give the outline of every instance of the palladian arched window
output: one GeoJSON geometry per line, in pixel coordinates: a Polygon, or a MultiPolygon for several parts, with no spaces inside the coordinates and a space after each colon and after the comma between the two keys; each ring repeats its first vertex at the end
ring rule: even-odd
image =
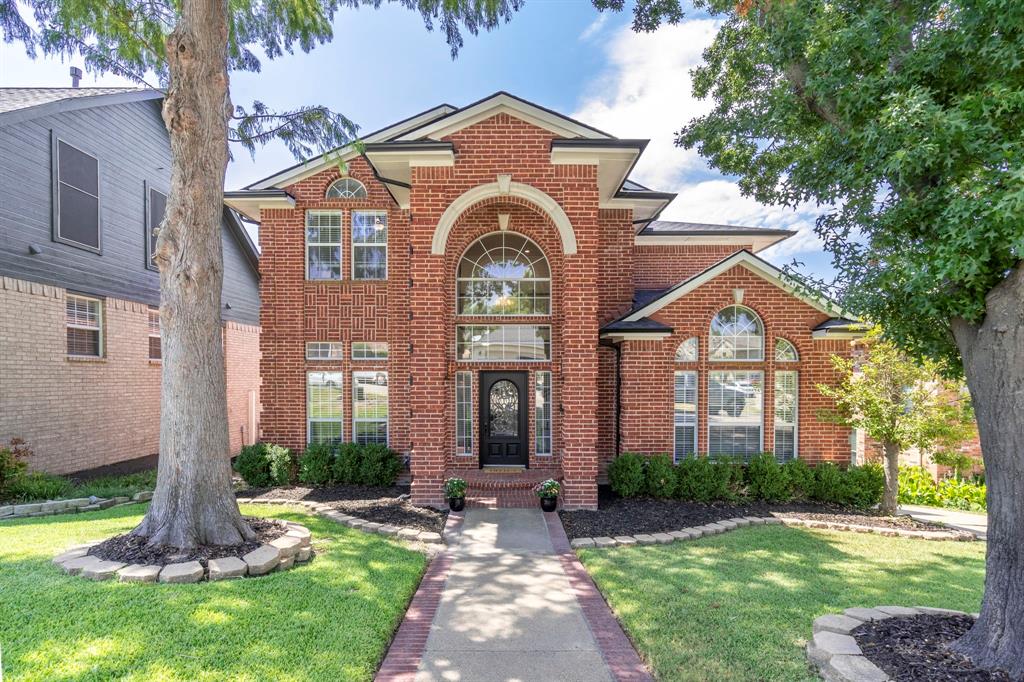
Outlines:
{"type": "Polygon", "coordinates": [[[775,362],[795,362],[799,361],[799,355],[794,345],[789,341],[783,338],[777,338],[775,345],[775,355],[774,353],[775,362]]]}
{"type": "Polygon", "coordinates": [[[733,305],[723,309],[712,319],[709,340],[709,358],[715,361],[762,361],[764,357],[764,329],[761,319],[752,309],[739,305],[733,305]]]}
{"type": "Polygon", "coordinates": [[[326,193],[326,199],[364,199],[368,196],[364,185],[354,178],[348,177],[343,177],[333,182],[329,187],[326,193]]]}
{"type": "Polygon", "coordinates": [[[475,242],[466,250],[458,266],[457,277],[458,315],[548,315],[551,311],[551,273],[547,259],[536,243],[521,235],[511,232],[503,231],[486,235],[475,242]]]}

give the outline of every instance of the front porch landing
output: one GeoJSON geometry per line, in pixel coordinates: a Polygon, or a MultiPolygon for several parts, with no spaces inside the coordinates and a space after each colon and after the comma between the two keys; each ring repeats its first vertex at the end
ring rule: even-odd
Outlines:
{"type": "Polygon", "coordinates": [[[533,490],[536,485],[551,477],[561,482],[562,477],[560,471],[554,470],[501,468],[497,469],[459,469],[451,468],[445,471],[445,478],[460,477],[467,481],[467,507],[476,508],[533,508],[538,506],[539,502],[533,490]]]}

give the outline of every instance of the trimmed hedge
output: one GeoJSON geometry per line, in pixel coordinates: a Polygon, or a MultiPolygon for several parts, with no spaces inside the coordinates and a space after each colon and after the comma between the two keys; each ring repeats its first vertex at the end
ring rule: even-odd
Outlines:
{"type": "Polygon", "coordinates": [[[608,468],[608,475],[610,486],[615,493],[623,497],[635,497],[641,495],[645,490],[644,457],[638,454],[625,452],[613,459],[608,468]]]}
{"type": "Polygon", "coordinates": [[[335,456],[334,449],[328,444],[310,444],[300,459],[298,477],[300,482],[312,485],[321,485],[330,483],[332,479],[335,456]]]}
{"type": "Polygon", "coordinates": [[[673,497],[677,484],[677,480],[675,468],[670,457],[666,455],[657,455],[648,459],[645,468],[645,486],[647,494],[652,497],[665,499],[673,497]]]}
{"type": "Polygon", "coordinates": [[[235,461],[235,468],[249,486],[258,488],[289,484],[296,478],[299,482],[310,485],[343,484],[387,487],[394,484],[403,467],[402,459],[399,454],[382,444],[369,444],[343,443],[338,445],[322,444],[310,444],[297,462],[291,451],[281,446],[263,443],[244,447],[235,461]]]}

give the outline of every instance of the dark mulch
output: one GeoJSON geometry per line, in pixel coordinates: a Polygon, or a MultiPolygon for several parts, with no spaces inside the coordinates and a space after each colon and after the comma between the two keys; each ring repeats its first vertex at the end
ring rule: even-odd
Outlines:
{"type": "Polygon", "coordinates": [[[448,512],[434,509],[414,506],[405,498],[409,493],[409,486],[376,487],[340,485],[312,487],[289,486],[267,489],[251,489],[239,491],[237,496],[250,497],[254,500],[278,498],[307,501],[315,501],[329,506],[350,515],[369,521],[442,533],[448,512]]]}
{"type": "Polygon", "coordinates": [[[920,530],[945,530],[941,526],[919,522],[908,517],[884,517],[852,509],[816,503],[769,504],[764,502],[748,501],[736,504],[723,502],[706,504],[702,503],[642,498],[623,499],[615,496],[607,486],[600,486],[599,491],[599,510],[559,511],[561,519],[569,538],[633,535],[640,533],[668,532],[694,526],[698,526],[735,517],[752,516],[768,516],[775,512],[806,519],[889,528],[900,528],[920,530]]]}
{"type": "Polygon", "coordinates": [[[862,624],[851,633],[867,658],[897,682],[1010,682],[1012,678],[1005,671],[990,671],[975,667],[968,658],[950,650],[948,646],[971,628],[975,621],[971,616],[947,615],[921,615],[906,617],[898,617],[862,624]]]}
{"type": "Polygon", "coordinates": [[[158,565],[162,566],[173,563],[197,561],[206,568],[208,560],[229,557],[240,557],[285,534],[287,529],[275,521],[260,518],[246,517],[245,519],[256,534],[256,540],[236,545],[215,545],[184,549],[165,545],[154,547],[147,547],[147,538],[128,534],[115,536],[91,548],[88,553],[102,559],[130,564],[158,565]]]}

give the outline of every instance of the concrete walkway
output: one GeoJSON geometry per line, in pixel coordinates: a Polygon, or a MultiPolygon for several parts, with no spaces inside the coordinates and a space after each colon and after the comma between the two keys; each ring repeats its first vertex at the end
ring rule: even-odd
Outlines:
{"type": "Polygon", "coordinates": [[[430,627],[417,653],[416,638],[403,638],[401,628],[376,679],[387,680],[500,682],[538,680],[596,682],[623,679],[650,679],[617,622],[572,553],[556,515],[545,515],[538,509],[473,509],[466,511],[461,530],[449,538],[450,548],[436,560],[446,572],[442,588],[438,574],[426,585],[427,594],[434,593],[434,607],[418,593],[406,618],[423,619],[426,610],[432,611],[430,627]],[[418,664],[411,668],[418,653],[418,664]]]}
{"type": "Polygon", "coordinates": [[[901,505],[898,513],[910,516],[921,521],[939,523],[955,529],[971,532],[981,539],[987,539],[987,515],[983,513],[968,512],[950,509],[913,505],[901,505]]]}

